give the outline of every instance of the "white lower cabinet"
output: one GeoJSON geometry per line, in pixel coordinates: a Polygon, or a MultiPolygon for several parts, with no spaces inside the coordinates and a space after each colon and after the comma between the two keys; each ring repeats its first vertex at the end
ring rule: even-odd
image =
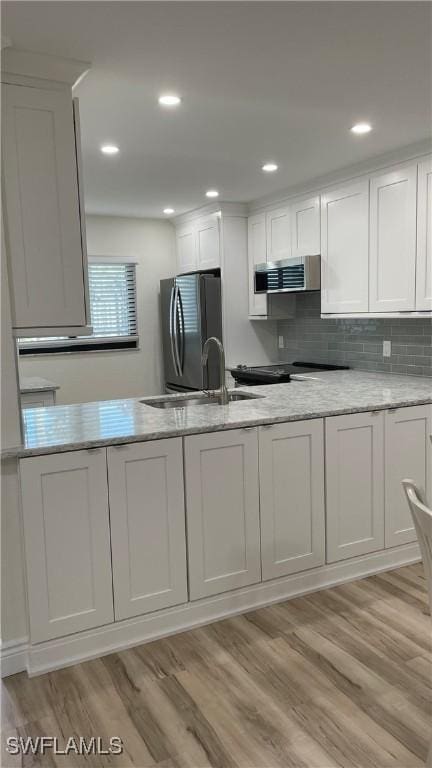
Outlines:
{"type": "Polygon", "coordinates": [[[28,392],[22,393],[20,398],[21,402],[21,408],[46,407],[55,405],[55,390],[49,390],[51,391],[33,392],[28,392]]]}
{"type": "Polygon", "coordinates": [[[263,580],[272,579],[324,564],[325,558],[324,452],[323,419],[318,419],[259,427],[260,492],[262,568],[263,580]]]}
{"type": "Polygon", "coordinates": [[[35,643],[93,628],[113,621],[109,515],[106,473],[106,449],[94,449],[27,458],[20,460],[20,471],[29,604],[31,642],[35,643]]]}
{"type": "Polygon", "coordinates": [[[412,406],[388,410],[385,417],[385,546],[390,547],[408,543],[416,540],[416,535],[412,519],[401,483],[403,479],[412,479],[426,496],[427,502],[431,504],[432,464],[432,445],[429,437],[432,433],[432,406],[428,405],[412,406]]]}
{"type": "Polygon", "coordinates": [[[376,551],[384,548],[384,411],[375,411],[330,417],[326,419],[326,538],[327,562],[332,562],[376,551]]]}
{"type": "Polygon", "coordinates": [[[236,589],[285,576],[330,563],[413,542],[416,538],[401,486],[403,478],[413,479],[432,502],[432,404],[409,407],[200,434],[189,436],[25,458],[20,460],[20,468],[31,643],[36,644],[236,589]]]}
{"type": "Polygon", "coordinates": [[[189,436],[184,439],[188,553],[190,599],[197,599],[259,582],[261,577],[259,501],[257,428],[247,428],[189,436]]]}
{"type": "Polygon", "coordinates": [[[182,438],[173,438],[108,448],[108,468],[115,619],[119,620],[139,615],[187,601],[186,549],[184,503],[182,438]]]}

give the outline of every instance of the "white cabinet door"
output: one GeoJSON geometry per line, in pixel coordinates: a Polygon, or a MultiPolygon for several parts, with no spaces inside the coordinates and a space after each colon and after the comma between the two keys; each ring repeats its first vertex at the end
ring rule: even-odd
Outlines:
{"type": "Polygon", "coordinates": [[[109,518],[106,467],[106,450],[96,449],[25,458],[20,461],[20,469],[28,590],[31,642],[35,643],[97,627],[113,621],[113,608],[109,518]]]}
{"type": "Polygon", "coordinates": [[[182,438],[174,438],[108,448],[108,469],[112,546],[114,606],[116,620],[124,619],[181,603],[187,601],[186,548],[183,477],[182,438]]]}
{"type": "Polygon", "coordinates": [[[363,179],[338,188],[327,190],[321,197],[321,312],[326,313],[355,313],[368,311],[368,210],[369,180],[363,179]]]}
{"type": "Polygon", "coordinates": [[[263,580],[275,578],[324,564],[325,560],[324,452],[323,420],[319,419],[260,427],[259,433],[260,495],[262,567],[263,580]]]}
{"type": "Polygon", "coordinates": [[[177,263],[178,274],[181,274],[196,271],[198,267],[197,248],[196,232],[193,224],[188,224],[187,226],[179,228],[176,233],[177,263]]]}
{"type": "Polygon", "coordinates": [[[220,218],[216,213],[208,216],[200,218],[196,224],[196,240],[198,267],[199,270],[203,270],[212,269],[220,267],[219,228],[220,218]]]}
{"type": "Polygon", "coordinates": [[[13,324],[15,328],[36,328],[77,327],[86,325],[86,268],[83,259],[73,110],[71,95],[62,91],[48,90],[12,85],[3,85],[3,151],[5,224],[10,260],[13,306],[13,324]]]}
{"type": "Polygon", "coordinates": [[[320,241],[320,197],[317,195],[310,198],[297,200],[292,203],[290,207],[291,215],[291,223],[292,257],[301,257],[307,255],[320,254],[321,250],[320,241]]]}
{"type": "Polygon", "coordinates": [[[255,264],[266,263],[266,218],[264,213],[248,217],[248,267],[249,289],[249,316],[267,316],[267,296],[264,294],[255,294],[254,289],[254,272],[255,264]]]}
{"type": "Polygon", "coordinates": [[[267,250],[267,261],[271,262],[282,259],[286,259],[291,257],[291,227],[290,210],[288,206],[266,213],[266,220],[267,250]]]}
{"type": "Polygon", "coordinates": [[[417,259],[416,282],[416,307],[417,311],[432,310],[432,156],[419,163],[418,169],[418,190],[417,233],[417,259]]]}
{"type": "Polygon", "coordinates": [[[261,581],[258,464],[258,441],[256,428],[232,430],[185,437],[185,466],[189,583],[190,596],[192,600],[227,591],[261,581]]]}
{"type": "Polygon", "coordinates": [[[413,164],[372,178],[370,190],[370,303],[369,308],[371,312],[391,312],[415,310],[416,250],[416,221],[417,165],[413,164]]]}
{"type": "Polygon", "coordinates": [[[327,562],[332,562],[379,550],[384,548],[384,412],[377,411],[372,413],[359,413],[326,418],[326,478],[327,562]]]}
{"type": "Polygon", "coordinates": [[[54,406],[55,404],[55,389],[50,391],[36,392],[26,392],[21,394],[21,406],[24,410],[26,408],[54,406]]]}
{"type": "Polygon", "coordinates": [[[390,547],[415,541],[416,535],[406,498],[401,484],[403,479],[411,479],[426,495],[427,502],[431,504],[432,460],[432,450],[430,436],[432,432],[432,404],[388,410],[385,417],[385,546],[390,547]]]}

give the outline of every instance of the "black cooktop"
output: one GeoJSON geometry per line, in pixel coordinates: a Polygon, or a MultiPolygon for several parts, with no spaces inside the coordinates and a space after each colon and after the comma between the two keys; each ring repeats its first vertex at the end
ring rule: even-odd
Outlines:
{"type": "Polygon", "coordinates": [[[292,363],[286,363],[264,366],[256,366],[252,367],[244,366],[240,366],[230,369],[231,373],[237,384],[247,384],[251,385],[285,383],[290,382],[292,374],[303,374],[321,371],[346,370],[350,367],[348,366],[297,361],[292,363]]]}

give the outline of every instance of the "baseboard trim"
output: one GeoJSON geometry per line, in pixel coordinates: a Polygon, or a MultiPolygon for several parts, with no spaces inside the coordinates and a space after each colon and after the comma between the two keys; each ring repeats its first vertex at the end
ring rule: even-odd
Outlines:
{"type": "Polygon", "coordinates": [[[6,677],[26,670],[29,645],[29,641],[27,637],[1,643],[0,650],[0,662],[1,678],[6,677]]]}
{"type": "MultiPolygon", "coordinates": [[[[143,616],[118,622],[74,635],[32,645],[27,643],[15,646],[15,656],[12,643],[7,651],[11,660],[6,663],[4,675],[11,674],[27,669],[29,675],[33,676],[57,669],[69,666],[204,625],[229,617],[285,600],[416,562],[420,560],[418,544],[414,543],[358,557],[236,590],[232,592],[191,602],[143,616]]],[[[0,655],[3,662],[3,648],[0,655]]]]}

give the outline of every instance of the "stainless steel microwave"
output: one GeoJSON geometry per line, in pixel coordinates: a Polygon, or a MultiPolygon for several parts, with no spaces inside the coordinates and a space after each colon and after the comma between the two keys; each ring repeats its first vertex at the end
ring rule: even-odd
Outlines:
{"type": "Polygon", "coordinates": [[[320,290],[320,254],[285,259],[278,261],[256,264],[254,272],[254,292],[258,294],[264,293],[271,294],[278,293],[312,291],[320,290]]]}

